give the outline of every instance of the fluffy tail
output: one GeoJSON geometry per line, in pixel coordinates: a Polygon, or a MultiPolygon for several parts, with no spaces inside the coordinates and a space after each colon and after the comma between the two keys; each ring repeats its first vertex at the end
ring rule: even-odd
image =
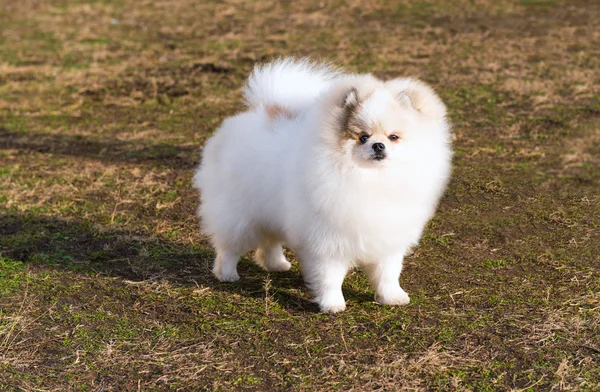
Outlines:
{"type": "Polygon", "coordinates": [[[300,112],[307,108],[322,92],[328,89],[332,80],[337,76],[337,72],[329,66],[315,64],[306,59],[298,60],[291,58],[285,58],[260,66],[256,66],[250,76],[244,89],[244,93],[247,103],[251,107],[264,106],[269,114],[292,114],[300,112]]]}

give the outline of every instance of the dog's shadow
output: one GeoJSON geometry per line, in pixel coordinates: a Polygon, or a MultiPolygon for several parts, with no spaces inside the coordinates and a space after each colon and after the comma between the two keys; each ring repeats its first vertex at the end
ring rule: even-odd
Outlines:
{"type": "MultiPolygon", "coordinates": [[[[215,253],[206,245],[182,245],[163,239],[150,236],[146,233],[100,228],[91,224],[54,217],[44,217],[14,214],[0,214],[0,256],[5,256],[27,263],[42,265],[52,268],[81,272],[87,274],[93,272],[130,281],[166,281],[175,285],[193,287],[197,286],[221,292],[233,293],[251,298],[264,298],[268,295],[286,310],[304,312],[318,312],[318,306],[309,300],[310,296],[296,264],[290,271],[278,273],[267,273],[247,257],[242,258],[238,268],[241,280],[231,283],[220,283],[210,272],[215,253]]],[[[359,302],[372,300],[372,296],[356,291],[350,287],[343,287],[346,298],[359,302]]]]}

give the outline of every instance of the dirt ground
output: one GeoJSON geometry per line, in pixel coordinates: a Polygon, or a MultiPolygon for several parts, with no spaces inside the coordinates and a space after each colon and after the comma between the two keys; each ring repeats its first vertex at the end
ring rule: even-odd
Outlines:
{"type": "Polygon", "coordinates": [[[477,391],[600,390],[600,2],[594,1],[525,0],[387,1],[259,1],[109,0],[89,2],[70,0],[0,0],[0,390],[49,391],[198,390],[436,390],[477,391]],[[407,258],[401,281],[413,302],[398,308],[377,306],[363,273],[353,272],[343,285],[348,311],[337,315],[319,314],[303,284],[296,261],[291,272],[269,275],[246,258],[240,263],[240,282],[219,284],[209,273],[214,253],[199,231],[195,213],[198,197],[191,187],[191,176],[205,141],[223,119],[241,109],[241,88],[252,65],[287,54],[330,61],[350,71],[375,73],[378,77],[416,76],[433,85],[448,106],[454,129],[453,179],[416,252],[407,258]]]}

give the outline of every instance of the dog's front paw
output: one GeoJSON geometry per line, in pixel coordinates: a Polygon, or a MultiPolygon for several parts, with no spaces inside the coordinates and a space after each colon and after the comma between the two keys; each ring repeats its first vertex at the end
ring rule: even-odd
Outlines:
{"type": "Polygon", "coordinates": [[[213,271],[214,276],[220,281],[223,282],[234,282],[239,280],[240,278],[236,270],[232,271],[225,272],[220,268],[214,268],[213,271]]]}
{"type": "Polygon", "coordinates": [[[375,300],[379,303],[383,305],[405,305],[410,302],[410,298],[406,292],[399,286],[389,286],[380,288],[375,296],[375,300]]]}
{"type": "Polygon", "coordinates": [[[326,313],[337,313],[345,310],[346,306],[345,300],[342,294],[340,293],[338,294],[330,295],[325,295],[315,298],[313,301],[318,304],[321,312],[326,313]]]}

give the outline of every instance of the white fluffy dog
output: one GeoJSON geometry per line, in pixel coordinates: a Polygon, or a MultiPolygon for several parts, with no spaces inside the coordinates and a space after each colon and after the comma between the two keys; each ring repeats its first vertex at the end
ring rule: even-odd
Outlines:
{"type": "Polygon", "coordinates": [[[237,265],[239,257],[251,249],[256,249],[255,261],[269,271],[285,271],[291,268],[282,251],[282,243],[290,246],[299,258],[305,282],[313,293],[321,311],[334,313],[346,309],[341,285],[350,268],[359,267],[367,274],[379,304],[406,305],[410,298],[398,283],[406,251],[418,242],[426,222],[432,217],[449,177],[451,165],[450,127],[447,120],[445,107],[433,90],[421,81],[405,78],[382,81],[370,75],[346,74],[303,60],[283,59],[254,69],[245,88],[248,110],[227,119],[205,145],[201,164],[194,177],[195,186],[201,191],[200,215],[204,231],[210,236],[217,253],[213,273],[221,281],[238,281],[237,265]]]}

